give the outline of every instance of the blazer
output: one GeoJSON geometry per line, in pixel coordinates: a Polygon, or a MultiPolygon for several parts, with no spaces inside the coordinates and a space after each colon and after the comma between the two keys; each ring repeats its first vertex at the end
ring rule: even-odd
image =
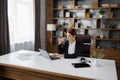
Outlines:
{"type": "Polygon", "coordinates": [[[67,40],[63,43],[65,44],[62,44],[58,45],[58,52],[59,54],[63,54],[64,52],[64,57],[67,58],[75,58],[79,56],[82,56],[82,48],[83,44],[81,42],[77,41],[76,40],[75,49],[75,53],[73,54],[68,54],[69,41],[67,40]]]}

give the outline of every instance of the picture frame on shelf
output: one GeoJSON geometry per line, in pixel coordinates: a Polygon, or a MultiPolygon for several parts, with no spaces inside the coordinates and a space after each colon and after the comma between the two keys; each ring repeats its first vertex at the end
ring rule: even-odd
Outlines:
{"type": "Polygon", "coordinates": [[[66,12],[65,15],[66,18],[69,18],[70,16],[70,12],[66,12]]]}

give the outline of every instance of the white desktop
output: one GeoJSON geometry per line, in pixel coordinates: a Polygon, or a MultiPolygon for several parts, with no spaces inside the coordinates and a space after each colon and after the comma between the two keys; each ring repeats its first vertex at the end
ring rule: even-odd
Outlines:
{"type": "Polygon", "coordinates": [[[79,59],[81,58],[71,59],[66,59],[62,58],[57,60],[52,60],[52,61],[45,58],[40,55],[39,52],[23,50],[21,50],[16,52],[15,52],[1,56],[0,57],[0,65],[6,64],[10,65],[19,66],[27,68],[30,68],[38,70],[42,70],[46,71],[53,72],[61,74],[75,76],[79,77],[83,77],[97,80],[117,80],[117,76],[116,69],[115,61],[113,60],[102,59],[98,59],[99,65],[98,67],[93,67],[92,64],[93,63],[95,59],[93,58],[85,58],[90,61],[91,61],[90,66],[91,64],[91,67],[81,68],[74,68],[73,65],[70,64],[73,63],[79,62],[79,59]]]}

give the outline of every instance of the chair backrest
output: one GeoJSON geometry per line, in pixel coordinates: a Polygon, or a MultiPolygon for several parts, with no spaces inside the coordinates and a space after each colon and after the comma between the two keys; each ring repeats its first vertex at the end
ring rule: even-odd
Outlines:
{"type": "Polygon", "coordinates": [[[81,56],[87,57],[91,56],[90,55],[91,41],[91,36],[89,35],[82,34],[78,34],[77,37],[77,41],[79,41],[83,43],[83,46],[82,51],[83,55],[81,56]]]}

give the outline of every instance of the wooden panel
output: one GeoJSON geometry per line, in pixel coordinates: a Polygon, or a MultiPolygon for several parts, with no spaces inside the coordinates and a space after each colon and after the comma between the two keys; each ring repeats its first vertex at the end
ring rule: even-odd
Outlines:
{"type": "MultiPolygon", "coordinates": [[[[47,24],[49,24],[53,23],[53,0],[47,0],[47,24]]],[[[47,36],[46,40],[47,38],[46,42],[47,44],[46,45],[48,53],[49,52],[51,52],[51,48],[52,42],[51,44],[52,37],[50,37],[50,32],[47,32],[47,36]]]]}
{"type": "Polygon", "coordinates": [[[47,42],[46,46],[47,44],[46,48],[47,46],[47,51],[50,52],[51,52],[51,48],[52,42],[51,32],[47,31],[47,37],[46,35],[47,39],[46,42],[47,42]]]}
{"type": "Polygon", "coordinates": [[[75,79],[80,80],[92,80],[90,79],[78,77],[67,75],[55,73],[45,71],[37,70],[29,68],[19,67],[8,65],[2,66],[1,64],[0,69],[0,76],[1,76],[17,80],[57,80],[55,79],[60,80],[77,80],[75,79]]]}
{"type": "Polygon", "coordinates": [[[117,71],[118,80],[120,80],[120,65],[116,65],[117,71]]]}
{"type": "Polygon", "coordinates": [[[53,0],[47,0],[47,24],[54,22],[53,21],[53,0]]]}

